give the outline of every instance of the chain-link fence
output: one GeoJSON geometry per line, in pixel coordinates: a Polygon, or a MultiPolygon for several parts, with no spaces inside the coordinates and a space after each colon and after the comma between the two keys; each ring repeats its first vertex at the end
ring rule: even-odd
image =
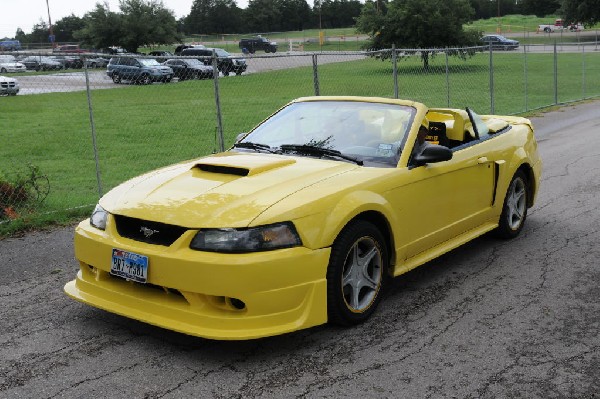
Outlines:
{"type": "Polygon", "coordinates": [[[509,51],[486,48],[454,49],[395,49],[373,52],[293,52],[270,54],[237,55],[225,60],[215,55],[206,57],[174,57],[175,61],[194,61],[180,68],[174,64],[165,74],[163,66],[146,55],[124,55],[120,69],[108,68],[106,59],[97,54],[85,54],[74,57],[47,59],[52,54],[34,53],[5,53],[0,58],[12,54],[26,64],[27,72],[3,74],[2,88],[15,79],[20,87],[19,95],[0,98],[0,231],[40,220],[63,220],[85,214],[104,192],[127,179],[162,166],[216,152],[229,147],[239,133],[247,131],[291,99],[304,96],[349,95],[395,97],[420,101],[432,107],[472,108],[481,114],[515,114],[552,105],[600,96],[600,55],[598,43],[528,45],[509,51]]]}

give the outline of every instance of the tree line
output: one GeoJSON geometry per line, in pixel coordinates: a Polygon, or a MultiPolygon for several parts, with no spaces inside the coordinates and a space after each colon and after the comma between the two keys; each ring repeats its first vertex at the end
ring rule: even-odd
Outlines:
{"type": "Polygon", "coordinates": [[[15,38],[24,43],[47,43],[51,29],[56,43],[79,42],[87,47],[98,49],[113,46],[120,46],[134,53],[142,46],[182,42],[186,36],[199,35],[260,33],[353,27],[370,37],[368,47],[381,48],[389,46],[432,47],[467,45],[475,43],[478,38],[476,33],[464,31],[463,26],[473,20],[513,14],[545,16],[554,14],[562,16],[565,20],[593,24],[600,22],[600,0],[363,0],[364,4],[358,0],[315,0],[312,7],[304,0],[250,0],[246,9],[239,8],[235,0],[194,0],[189,14],[179,19],[159,0],[120,0],[119,11],[111,11],[107,3],[96,3],[95,8],[81,17],[71,15],[59,20],[51,27],[42,20],[33,26],[32,32],[27,34],[21,29],[17,30],[15,38]]]}

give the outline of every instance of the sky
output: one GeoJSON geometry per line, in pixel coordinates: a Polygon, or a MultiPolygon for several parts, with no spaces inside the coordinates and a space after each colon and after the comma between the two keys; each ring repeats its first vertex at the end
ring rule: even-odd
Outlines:
{"type": "MultiPolygon", "coordinates": [[[[47,1],[50,9],[50,16],[53,23],[63,18],[72,14],[81,18],[86,13],[93,10],[97,2],[108,3],[110,10],[117,12],[119,11],[119,0],[4,0],[0,0],[0,38],[8,37],[11,38],[15,36],[17,28],[21,28],[25,33],[31,33],[32,29],[35,24],[39,23],[40,19],[48,23],[48,14],[47,1]]],[[[177,19],[190,13],[193,0],[163,0],[164,6],[174,12],[177,19]]],[[[247,8],[247,0],[236,0],[237,5],[241,8],[247,8]]]]}

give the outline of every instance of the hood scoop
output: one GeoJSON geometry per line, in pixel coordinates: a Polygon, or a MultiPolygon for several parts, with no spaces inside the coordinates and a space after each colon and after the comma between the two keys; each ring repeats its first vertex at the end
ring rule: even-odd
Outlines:
{"type": "Polygon", "coordinates": [[[230,153],[225,155],[209,157],[194,165],[194,169],[198,169],[204,172],[227,175],[240,176],[251,176],[279,168],[296,163],[293,158],[284,158],[277,156],[273,156],[262,154],[252,154],[230,153]]]}
{"type": "Polygon", "coordinates": [[[243,168],[227,166],[220,165],[202,164],[198,164],[194,166],[202,171],[212,173],[231,175],[240,176],[247,176],[250,172],[247,168],[243,168]]]}

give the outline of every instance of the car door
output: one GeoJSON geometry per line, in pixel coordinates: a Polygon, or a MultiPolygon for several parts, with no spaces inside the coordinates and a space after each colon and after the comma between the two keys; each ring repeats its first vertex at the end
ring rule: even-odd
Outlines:
{"type": "Polygon", "coordinates": [[[454,152],[451,160],[412,168],[407,171],[410,183],[397,189],[396,199],[400,209],[400,222],[403,226],[403,231],[406,258],[410,258],[483,224],[488,218],[492,208],[495,182],[495,166],[493,161],[482,155],[478,143],[454,152]]]}

